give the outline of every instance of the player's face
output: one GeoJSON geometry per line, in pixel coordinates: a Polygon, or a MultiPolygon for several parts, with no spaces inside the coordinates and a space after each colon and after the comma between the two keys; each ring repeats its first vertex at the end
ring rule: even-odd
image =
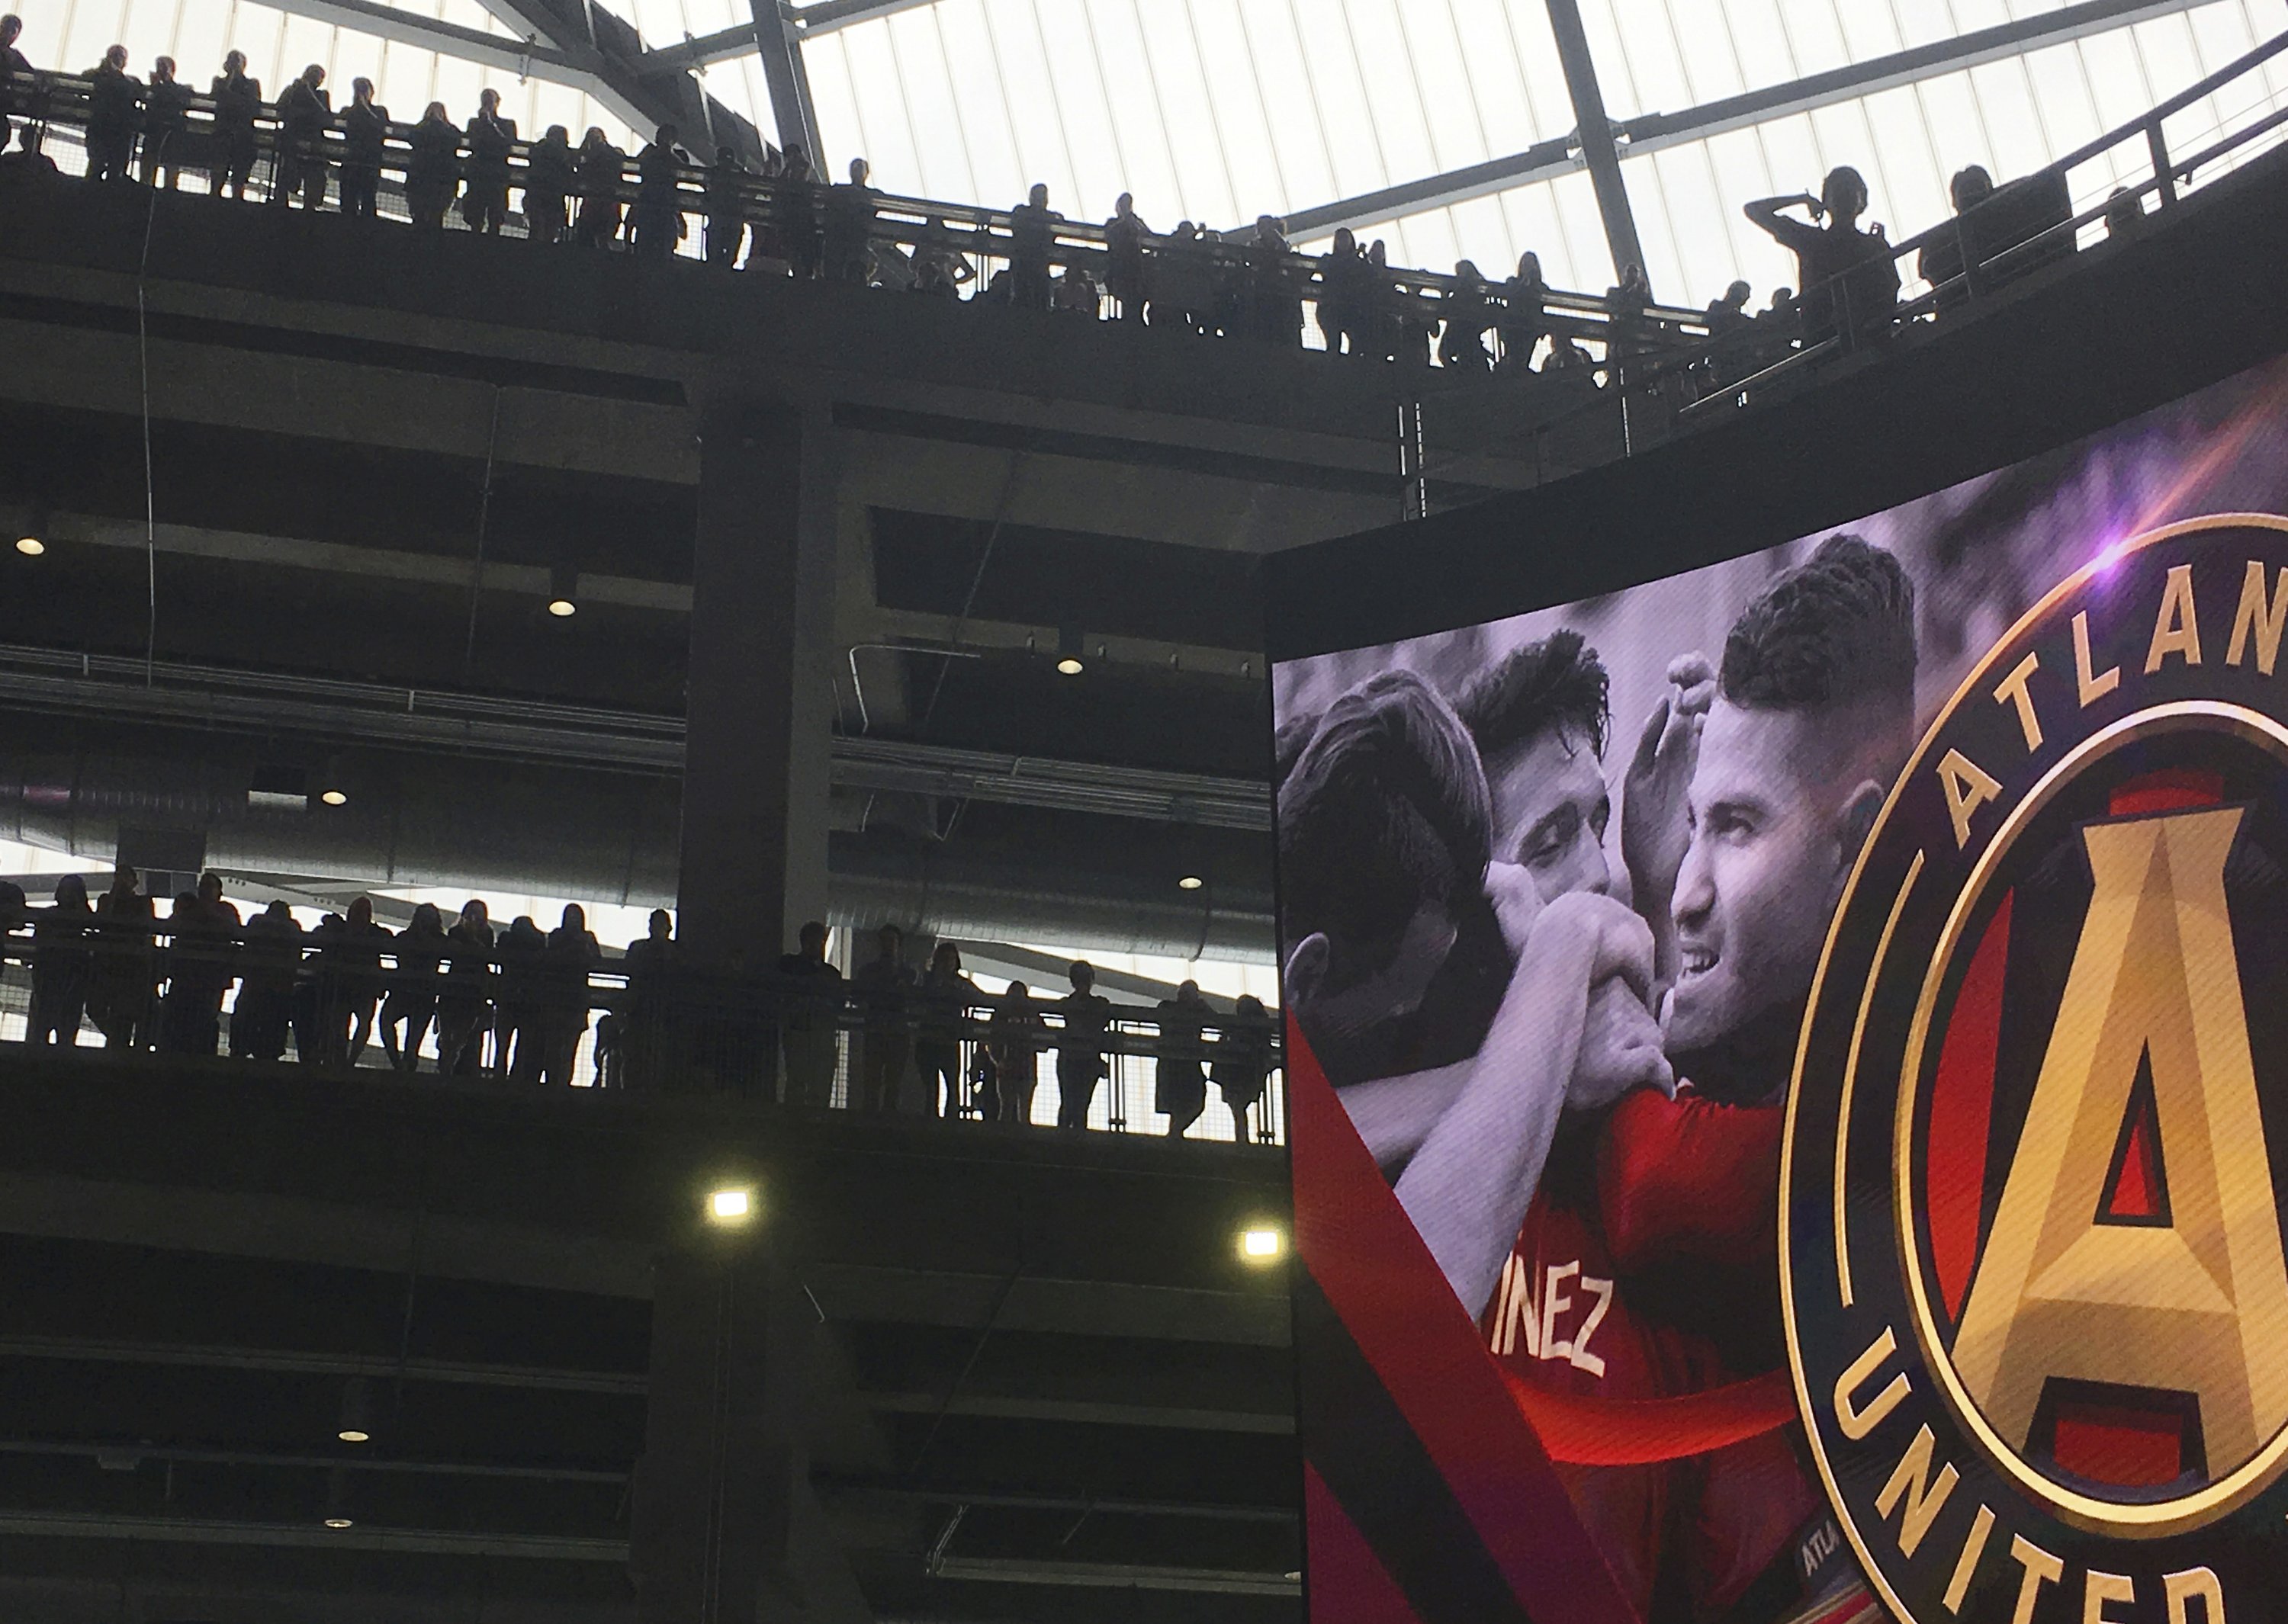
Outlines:
{"type": "Polygon", "coordinates": [[[1603,843],[1611,805],[1598,759],[1585,740],[1568,736],[1562,728],[1551,728],[1525,747],[1487,762],[1493,805],[1496,860],[1513,862],[1527,870],[1543,903],[1573,891],[1606,892],[1610,878],[1603,843]]]}
{"type": "Polygon", "coordinates": [[[1749,1018],[1807,990],[1834,902],[1839,859],[1832,804],[1838,791],[1823,781],[1835,751],[1818,733],[1836,720],[1798,712],[1744,709],[1719,699],[1704,725],[1688,800],[1692,829],[1673,903],[1680,963],[1667,1034],[1671,1051],[1695,1049],[1723,1039],[1749,1018]]]}

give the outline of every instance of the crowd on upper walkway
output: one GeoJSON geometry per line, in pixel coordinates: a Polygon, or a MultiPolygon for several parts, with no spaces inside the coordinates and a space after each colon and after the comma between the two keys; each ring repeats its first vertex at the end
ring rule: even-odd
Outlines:
{"type": "MultiPolygon", "coordinates": [[[[1095,991],[1095,968],[1074,961],[1065,996],[1037,998],[1022,980],[989,996],[964,971],[957,946],[940,940],[922,970],[907,963],[903,931],[892,923],[873,933],[873,956],[846,977],[830,959],[824,923],[804,924],[796,950],[759,973],[692,963],[663,908],[651,913],[647,937],[616,953],[600,946],[579,904],[567,904],[551,931],[525,915],[497,928],[484,900],[470,899],[449,923],[435,903],[417,905],[401,931],[378,922],[372,897],[358,895],[306,931],[282,898],[243,916],[211,871],[160,907],[132,866],[120,864],[99,896],[77,873],[60,877],[49,905],[34,907],[14,882],[0,882],[0,957],[29,966],[28,1042],[72,1048],[91,1031],[107,1049],[350,1069],[378,1058],[394,1070],[540,1084],[735,1095],[812,1108],[894,1112],[917,1093],[941,1116],[1029,1123],[1044,1056],[1053,1056],[1060,1126],[1085,1128],[1117,1055],[1151,1059],[1155,1109],[1180,1136],[1204,1114],[1213,1082],[1243,1137],[1274,1136],[1267,1079],[1278,1062],[1272,1015],[1252,996],[1220,1013],[1189,980],[1156,1005],[1116,1004],[1095,991]]],[[[1124,1127],[1124,1095],[1110,1113],[1124,1127]]]]}
{"type": "MultiPolygon", "coordinates": [[[[1383,241],[1359,242],[1346,226],[1322,254],[1297,253],[1275,217],[1262,215],[1247,232],[1215,233],[1189,219],[1156,232],[1123,194],[1108,220],[1075,229],[1039,184],[994,225],[936,216],[887,223],[863,157],[830,184],[800,147],[768,148],[757,167],[727,145],[695,154],[672,125],[631,154],[594,127],[577,140],[560,124],[527,142],[489,88],[463,123],[434,101],[410,124],[396,123],[362,77],[337,108],[322,67],[310,65],[271,102],[234,50],[202,94],[163,56],[139,78],[115,45],[66,93],[57,75],[36,74],[14,45],[14,19],[0,20],[0,113],[23,121],[0,167],[56,172],[42,145],[49,118],[82,120],[86,178],[176,188],[186,173],[200,175],[218,195],[377,218],[388,180],[415,227],[441,231],[453,218],[472,232],[663,258],[687,246],[696,218],[701,257],[712,265],[1300,346],[1313,321],[1326,349],[1339,354],[1476,369],[1566,375],[1590,387],[1606,381],[1613,360],[1682,342],[1682,312],[1658,317],[1641,269],[1632,265],[1601,301],[1554,292],[1529,252],[1509,276],[1490,280],[1467,259],[1439,279],[1392,267],[1383,241]]],[[[1784,289],[1755,317],[1742,282],[1709,307],[1705,322],[1727,333],[1755,328],[1758,353],[1778,353],[1792,342],[1793,306],[1784,289]]]]}

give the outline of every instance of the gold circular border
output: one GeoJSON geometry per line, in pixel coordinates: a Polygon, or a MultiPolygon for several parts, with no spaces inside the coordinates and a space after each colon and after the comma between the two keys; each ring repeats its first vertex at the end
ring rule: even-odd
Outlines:
{"type": "Polygon", "coordinates": [[[1965,1389],[1940,1338],[1925,1275],[1908,1238],[1915,1234],[1914,1184],[1910,1160],[1922,1063],[1940,987],[1970,918],[1998,867],[2029,824],[2086,766],[2141,739],[2187,732],[2227,732],[2240,735],[2288,765],[2288,726],[2240,705],[2205,700],[2170,701],[2122,717],[2082,741],[2042,775],[1996,829],[1956,897],[1930,959],[1904,1047],[1895,1117],[1894,1193],[1895,1223],[1913,1311],[1914,1329],[1925,1359],[1958,1419],[2005,1471],[2050,1504],[2063,1520],[2087,1532],[2143,1539],[2183,1532],[2229,1512],[2266,1486],[2288,1458],[2288,1422],[2232,1472],[2191,1493],[2163,1501],[2124,1502],[2081,1493],[2035,1470],[1996,1432],[1965,1389]]]}
{"type": "MultiPolygon", "coordinates": [[[[1828,1455],[1802,1357],[1793,1290],[1792,1192],[1802,1077],[1812,1028],[1843,921],[1855,900],[1869,858],[1879,845],[1906,787],[1924,765],[1942,730],[2021,636],[2084,588],[2092,578],[2129,554],[2177,535],[2216,528],[2251,527],[2288,533],[2288,518],[2265,513],[2233,512],[2202,516],[2149,531],[2113,549],[2061,582],[2025,613],[1974,666],[1922,734],[1855,860],[1820,957],[1799,1042],[1784,1119],[1778,1234],[1781,1307],[1791,1380],[1811,1457],[1843,1532],[1869,1581],[1895,1618],[1911,1621],[1916,1616],[1894,1588],[1848,1509],[1828,1455]]],[[[1847,1238],[1839,1232],[1834,1238],[1839,1249],[1847,1238]]]]}

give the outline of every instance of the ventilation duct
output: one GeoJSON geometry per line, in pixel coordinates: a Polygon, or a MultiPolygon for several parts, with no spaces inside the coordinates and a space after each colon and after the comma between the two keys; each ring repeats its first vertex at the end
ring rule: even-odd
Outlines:
{"type": "MultiPolygon", "coordinates": [[[[676,891],[680,785],[671,778],[470,758],[351,756],[344,763],[346,804],[299,810],[250,794],[271,771],[251,750],[217,749],[196,758],[62,753],[0,755],[0,836],[45,849],[111,854],[123,829],[200,831],[208,866],[225,872],[287,874],[358,882],[379,888],[469,888],[644,907],[672,905],[676,891]]],[[[1078,820],[1068,839],[996,844],[967,838],[944,844],[849,833],[830,837],[829,891],[831,923],[862,928],[890,918],[932,934],[1180,956],[1268,956],[1274,943],[1268,886],[1180,891],[1167,875],[1119,871],[1115,844],[1088,839],[1078,820]]]]}

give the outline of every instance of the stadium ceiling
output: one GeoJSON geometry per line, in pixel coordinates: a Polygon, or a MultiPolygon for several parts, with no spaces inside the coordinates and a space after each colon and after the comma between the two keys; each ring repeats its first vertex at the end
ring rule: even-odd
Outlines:
{"type": "MultiPolygon", "coordinates": [[[[263,8],[583,94],[639,137],[672,122],[693,151],[801,145],[829,176],[862,153],[889,191],[967,202],[1013,203],[1037,180],[1076,217],[1101,218],[1122,190],[1157,225],[1181,215],[1221,228],[1275,213],[1300,243],[1346,227],[1388,238],[1394,261],[1436,266],[1469,256],[1492,269],[1534,248],[1553,282],[1593,290],[1621,264],[1642,263],[1663,298],[1699,300],[1739,274],[1766,286],[1790,279],[1793,264],[1738,216],[1746,197],[1815,188],[1826,166],[1855,162],[1868,175],[1877,218],[1902,236],[1943,218],[1947,175],[1974,161],[2005,177],[2038,167],[2288,26],[2282,0],[239,0],[234,27],[263,8]]],[[[66,26],[68,53],[99,54],[92,21],[66,26]]],[[[544,96],[524,109],[536,122],[578,110],[544,96]]]]}

